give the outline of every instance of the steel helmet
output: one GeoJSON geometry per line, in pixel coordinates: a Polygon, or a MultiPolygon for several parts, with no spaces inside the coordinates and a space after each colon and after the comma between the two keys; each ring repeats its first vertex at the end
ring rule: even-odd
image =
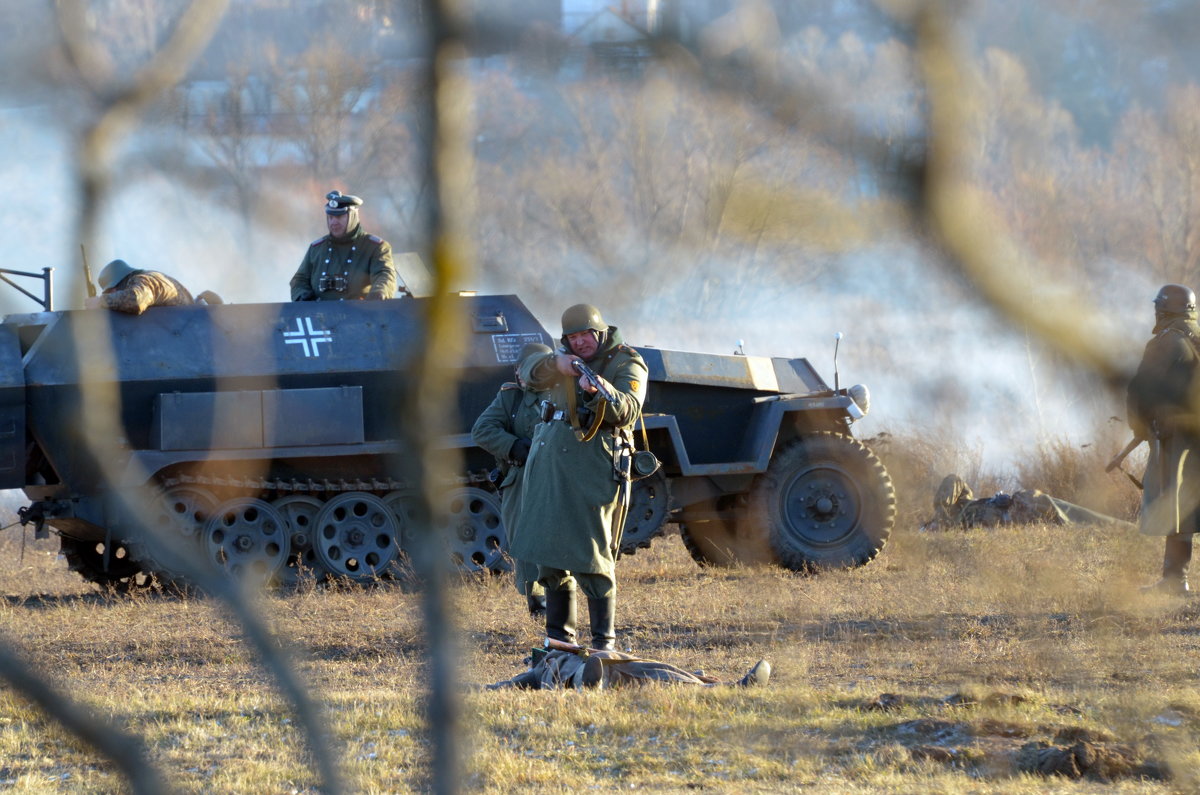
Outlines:
{"type": "Polygon", "coordinates": [[[609,328],[602,318],[599,310],[594,306],[587,304],[577,304],[566,309],[562,316],[562,334],[564,338],[571,334],[587,330],[595,331],[603,334],[609,328]]]}
{"type": "Polygon", "coordinates": [[[518,368],[531,356],[548,354],[553,353],[551,347],[541,343],[527,343],[521,350],[515,363],[518,368]]]}
{"type": "Polygon", "coordinates": [[[111,289],[117,285],[128,276],[136,272],[137,270],[121,259],[117,259],[108,263],[101,271],[97,280],[99,287],[102,292],[111,289]]]}
{"type": "Polygon", "coordinates": [[[1160,289],[1154,300],[1155,309],[1157,313],[1168,314],[1184,314],[1195,313],[1197,308],[1195,293],[1188,287],[1177,284],[1167,284],[1160,289]]]}

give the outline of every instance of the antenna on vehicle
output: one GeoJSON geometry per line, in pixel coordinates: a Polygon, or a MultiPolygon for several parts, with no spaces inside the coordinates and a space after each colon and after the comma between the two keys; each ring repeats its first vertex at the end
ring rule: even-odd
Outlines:
{"type": "Polygon", "coordinates": [[[737,339],[737,346],[734,352],[734,355],[745,355],[744,350],[744,339],[737,339]]]}
{"type": "Polygon", "coordinates": [[[839,390],[840,386],[839,381],[839,375],[837,365],[837,358],[839,345],[843,335],[841,331],[835,333],[835,348],[833,360],[835,383],[835,393],[839,390]]]}

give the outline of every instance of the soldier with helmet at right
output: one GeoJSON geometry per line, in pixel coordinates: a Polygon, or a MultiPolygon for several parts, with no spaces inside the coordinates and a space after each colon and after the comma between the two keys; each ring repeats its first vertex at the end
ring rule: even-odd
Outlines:
{"type": "Polygon", "coordinates": [[[648,368],[638,352],[624,344],[619,328],[607,324],[596,307],[579,303],[562,313],[562,351],[528,358],[519,369],[522,382],[535,391],[553,390],[551,399],[543,403],[542,422],[536,427],[523,478],[520,507],[511,551],[517,559],[538,564],[538,577],[546,593],[546,633],[551,639],[574,642],[575,585],[587,594],[592,648],[614,651],[616,590],[615,563],[628,506],[633,445],[632,428],[639,418],[647,392],[648,368]],[[594,382],[578,367],[578,361],[597,376],[594,382]]]}
{"type": "Polygon", "coordinates": [[[1200,364],[1200,328],[1194,291],[1182,285],[1170,284],[1163,286],[1154,299],[1155,315],[1154,337],[1147,343],[1140,366],[1127,388],[1128,421],[1136,437],[1149,441],[1151,449],[1144,481],[1141,531],[1146,534],[1166,536],[1162,579],[1150,588],[1175,595],[1188,595],[1187,569],[1191,559],[1193,537],[1200,521],[1200,416],[1197,411],[1198,371],[1200,364]]]}

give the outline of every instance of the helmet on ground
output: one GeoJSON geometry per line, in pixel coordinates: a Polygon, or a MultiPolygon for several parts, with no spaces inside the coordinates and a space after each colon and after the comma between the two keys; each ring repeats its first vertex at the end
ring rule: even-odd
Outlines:
{"type": "Polygon", "coordinates": [[[101,271],[98,277],[97,281],[101,291],[106,291],[113,288],[128,276],[136,272],[137,270],[121,259],[117,259],[108,263],[101,271]]]}
{"type": "Polygon", "coordinates": [[[609,328],[602,318],[599,310],[594,306],[587,304],[577,304],[566,309],[562,316],[562,334],[564,338],[571,334],[587,330],[592,330],[602,334],[609,328]]]}
{"type": "Polygon", "coordinates": [[[1188,287],[1177,284],[1167,284],[1160,289],[1154,300],[1155,309],[1157,313],[1168,314],[1182,314],[1195,313],[1197,308],[1195,293],[1188,287]]]}
{"type": "Polygon", "coordinates": [[[531,356],[547,354],[553,353],[553,350],[547,345],[540,343],[527,343],[521,350],[515,363],[518,368],[531,356]]]}

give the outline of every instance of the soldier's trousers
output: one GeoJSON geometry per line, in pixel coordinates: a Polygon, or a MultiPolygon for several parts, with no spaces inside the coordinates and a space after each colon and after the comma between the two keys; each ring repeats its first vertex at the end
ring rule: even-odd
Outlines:
{"type": "Polygon", "coordinates": [[[614,578],[604,574],[588,572],[572,572],[538,565],[538,581],[549,591],[572,590],[572,581],[578,583],[579,590],[583,591],[586,596],[592,599],[603,599],[615,597],[616,593],[616,586],[614,578]]]}

